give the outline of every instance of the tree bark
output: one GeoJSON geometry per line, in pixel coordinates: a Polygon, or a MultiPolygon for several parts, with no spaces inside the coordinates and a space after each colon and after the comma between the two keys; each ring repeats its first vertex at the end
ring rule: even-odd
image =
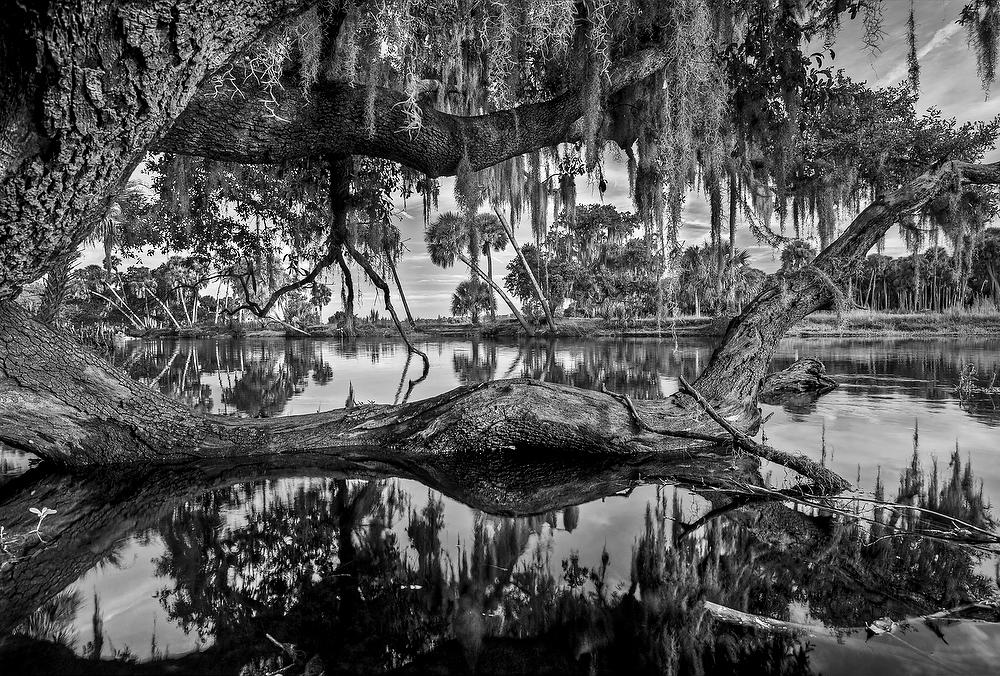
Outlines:
{"type": "MultiPolygon", "coordinates": [[[[491,251],[493,250],[488,244],[485,251],[487,259],[487,274],[488,278],[492,283],[493,277],[493,264],[491,251]]],[[[493,288],[493,284],[489,284],[491,301],[490,314],[491,321],[496,322],[496,303],[495,292],[493,288]]]]}
{"type": "Polygon", "coordinates": [[[350,234],[348,228],[348,214],[350,206],[350,179],[353,169],[353,161],[349,155],[334,155],[327,156],[327,162],[329,173],[329,204],[331,219],[330,243],[334,250],[336,260],[341,270],[347,291],[344,300],[345,321],[344,326],[344,335],[352,338],[356,336],[354,301],[355,296],[353,278],[343,253],[346,248],[350,234]]]}
{"type": "Polygon", "coordinates": [[[729,221],[729,260],[730,266],[735,266],[736,248],[736,240],[738,201],[738,197],[739,187],[735,169],[731,169],[729,175],[729,211],[728,215],[729,221]]]}
{"type": "Polygon", "coordinates": [[[336,259],[341,270],[346,291],[344,298],[344,321],[343,332],[346,337],[354,338],[357,334],[355,319],[354,301],[355,295],[352,274],[341,250],[337,252],[336,259]]]}
{"type": "Polygon", "coordinates": [[[153,3],[134,3],[121,0],[93,3],[65,0],[45,3],[7,3],[0,18],[0,152],[0,241],[4,242],[0,265],[0,301],[15,296],[23,285],[40,277],[64,252],[75,249],[106,214],[114,195],[119,191],[148,146],[183,112],[208,76],[274,24],[308,8],[312,0],[164,0],[153,3]]]}
{"type": "MultiPolygon", "coordinates": [[[[374,133],[367,127],[365,110],[369,103],[366,88],[343,82],[318,82],[306,97],[297,81],[284,86],[277,104],[264,105],[265,95],[251,84],[239,84],[243,95],[217,96],[214,86],[205,86],[175,123],[150,149],[156,152],[169,152],[244,163],[269,163],[330,153],[379,157],[399,162],[432,177],[454,175],[465,155],[474,172],[531,151],[583,137],[574,123],[584,115],[578,91],[569,91],[553,99],[477,116],[456,116],[438,110],[425,101],[417,102],[421,109],[421,129],[414,135],[399,133],[407,122],[402,104],[408,95],[380,87],[374,90],[374,133]]],[[[669,56],[658,48],[645,48],[611,65],[607,95],[643,80],[666,64],[669,56]]],[[[234,79],[241,83],[247,78],[237,72],[234,79]]]]}

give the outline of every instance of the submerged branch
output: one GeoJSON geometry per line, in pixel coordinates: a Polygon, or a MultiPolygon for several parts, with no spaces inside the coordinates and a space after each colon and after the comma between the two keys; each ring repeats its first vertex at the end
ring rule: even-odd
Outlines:
{"type": "Polygon", "coordinates": [[[716,423],[730,434],[735,444],[747,451],[764,459],[786,467],[805,477],[815,480],[824,493],[835,493],[850,489],[850,484],[847,480],[820,464],[802,454],[795,454],[779,450],[757,442],[731,424],[715,410],[700,392],[690,385],[683,376],[678,376],[682,391],[692,397],[716,423]]]}

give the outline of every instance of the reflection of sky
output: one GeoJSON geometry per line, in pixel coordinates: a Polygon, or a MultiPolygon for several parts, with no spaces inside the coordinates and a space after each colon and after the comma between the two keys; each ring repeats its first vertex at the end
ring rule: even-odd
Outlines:
{"type": "MultiPolygon", "coordinates": [[[[988,500],[1000,495],[1000,466],[994,461],[1000,431],[1000,410],[984,406],[971,416],[950,393],[959,364],[972,361],[985,374],[1000,366],[1000,339],[915,340],[785,339],[775,359],[778,366],[808,354],[824,360],[843,385],[811,406],[792,410],[765,405],[765,413],[774,413],[764,429],[771,445],[787,450],[800,450],[817,459],[824,434],[830,467],[853,480],[860,472],[864,489],[871,489],[879,467],[888,497],[893,497],[902,470],[910,464],[914,423],[919,423],[921,462],[926,470],[935,456],[943,472],[957,442],[964,460],[970,459],[988,500]]],[[[154,535],[129,539],[121,552],[122,567],[106,566],[88,572],[74,585],[83,599],[76,621],[80,649],[92,638],[91,621],[95,591],[100,598],[108,638],[105,653],[128,646],[141,658],[147,658],[155,621],[158,647],[176,656],[205,645],[170,621],[154,595],[172,583],[153,576],[153,560],[162,553],[162,542],[154,535]]],[[[610,586],[627,579],[630,556],[648,504],[656,502],[657,486],[637,488],[629,497],[612,496],[580,506],[578,527],[569,533],[560,513],[554,530],[546,525],[531,541],[547,551],[551,568],[558,577],[562,560],[578,550],[581,566],[598,566],[603,547],[611,554],[610,586]]],[[[336,341],[288,342],[292,349],[319,354],[333,369],[333,378],[323,386],[308,378],[304,390],[290,399],[283,416],[341,407],[352,385],[358,402],[393,402],[406,356],[395,342],[361,344],[347,356],[336,341]]],[[[625,369],[637,373],[655,363],[662,395],[673,391],[679,370],[692,377],[702,367],[709,352],[708,344],[687,341],[674,356],[671,341],[633,340],[609,345],[631,345],[631,351],[612,349],[606,353],[632,355],[620,362],[599,364],[608,373],[625,369]]],[[[472,355],[469,341],[444,341],[424,344],[432,363],[429,379],[415,388],[412,399],[421,399],[448,390],[459,383],[453,358],[472,355]]],[[[476,512],[446,498],[442,545],[452,553],[471,542],[476,512]]],[[[544,347],[534,358],[510,344],[495,346],[497,377],[512,369],[516,376],[524,363],[545,363],[544,347]]],[[[586,359],[591,346],[584,342],[559,341],[552,359],[570,372],[586,359]]],[[[831,674],[853,658],[837,646],[819,641],[815,659],[831,674]]],[[[950,664],[976,659],[991,636],[966,636],[967,655],[946,657],[950,664]]],[[[400,483],[417,511],[426,504],[427,492],[419,483],[407,480],[400,483]]],[[[291,495],[304,478],[271,483],[268,500],[291,495]]],[[[189,374],[211,387],[216,411],[222,411],[218,373],[189,374]]],[[[847,645],[860,661],[869,650],[884,654],[891,649],[859,641],[847,645]]],[[[242,510],[229,510],[223,515],[232,528],[246,522],[242,510]]],[[[250,345],[268,346],[279,361],[283,354],[280,341],[249,341],[250,345]]],[[[925,650],[931,637],[909,633],[904,639],[925,650]]],[[[406,549],[406,519],[394,523],[394,530],[406,549]]],[[[692,515],[703,506],[689,498],[685,504],[692,515]]],[[[494,353],[483,343],[477,351],[481,357],[494,353]]],[[[222,378],[223,384],[240,376],[235,372],[222,378]]],[[[521,559],[524,564],[533,552],[530,548],[521,559]]],[[[780,482],[783,469],[771,478],[780,482]]],[[[202,343],[214,353],[211,340],[202,343]]]]}
{"type": "MultiPolygon", "coordinates": [[[[1000,340],[993,338],[967,339],[953,338],[891,340],[787,338],[781,344],[774,360],[776,369],[806,355],[819,358],[845,385],[820,399],[816,407],[792,410],[763,406],[775,414],[766,425],[766,434],[777,446],[818,455],[825,425],[826,444],[833,468],[853,480],[861,464],[863,477],[872,477],[881,466],[885,485],[893,490],[911,455],[914,423],[919,423],[921,457],[926,468],[934,454],[943,470],[958,441],[963,457],[971,457],[976,474],[985,480],[987,496],[1000,496],[1000,468],[994,457],[1000,436],[1000,401],[980,401],[970,410],[963,409],[952,393],[961,364],[973,362],[984,379],[1000,367],[1000,340]]],[[[308,378],[306,387],[288,401],[281,415],[305,414],[343,407],[352,387],[356,403],[391,403],[406,392],[408,380],[420,376],[420,359],[414,358],[400,389],[407,354],[399,343],[390,341],[359,342],[347,355],[338,341],[291,341],[286,344],[308,356],[312,351],[332,368],[333,378],[323,386],[308,378]]],[[[599,387],[599,382],[586,380],[581,374],[602,372],[610,387],[630,376],[631,387],[647,382],[641,376],[648,375],[663,397],[674,392],[679,371],[691,380],[703,369],[712,350],[709,341],[685,340],[676,353],[670,340],[643,339],[587,341],[558,340],[551,354],[556,371],[581,386],[599,387]]],[[[473,346],[468,340],[418,342],[432,363],[427,379],[414,387],[410,400],[425,399],[463,384],[455,368],[456,358],[472,360],[473,346]]],[[[505,344],[481,342],[477,351],[481,363],[495,353],[497,366],[480,372],[485,377],[547,377],[543,366],[550,357],[544,343],[505,344]]],[[[239,372],[202,374],[200,380],[210,387],[214,413],[231,413],[234,409],[221,402],[221,385],[237,381],[239,372]]],[[[272,355],[283,356],[282,341],[247,340],[251,355],[266,347],[272,355]]],[[[214,351],[214,341],[202,341],[203,349],[214,351]]],[[[649,396],[631,389],[632,397],[649,396]]]]}
{"type": "MultiPolygon", "coordinates": [[[[996,99],[986,99],[976,73],[975,56],[967,46],[964,32],[954,22],[966,0],[916,0],[917,39],[922,71],[920,108],[936,107],[961,121],[987,120],[1000,112],[996,99]]],[[[401,228],[408,252],[399,266],[399,273],[413,313],[422,317],[448,316],[451,292],[468,274],[462,267],[443,270],[433,265],[427,256],[423,238],[422,206],[417,198],[398,205],[402,212],[401,228]]],[[[884,3],[886,35],[876,55],[869,54],[861,42],[860,20],[845,20],[842,33],[834,46],[836,59],[833,63],[855,79],[876,86],[893,85],[905,78],[906,24],[909,3],[896,0],[884,3]]],[[[686,205],[680,239],[688,244],[699,244],[708,238],[708,206],[702,195],[691,192],[686,205]]],[[[606,167],[608,186],[604,201],[624,210],[632,210],[626,173],[622,164],[609,157],[606,167]]],[[[754,265],[769,272],[776,270],[777,260],[772,250],[756,242],[742,221],[736,245],[751,252],[754,265]]],[[[366,317],[370,308],[382,309],[382,301],[373,286],[364,283],[356,312],[366,317]]],[[[440,206],[442,212],[455,209],[452,179],[443,179],[440,206]]],[[[601,201],[596,188],[579,181],[579,203],[593,203],[601,201]]],[[[905,252],[899,236],[892,232],[887,239],[886,254],[899,255],[905,252]]],[[[92,246],[86,252],[81,265],[101,262],[99,247],[92,246]]],[[[501,274],[513,254],[509,251],[496,255],[495,269],[501,274]]],[[[522,241],[529,240],[527,227],[521,224],[519,236],[522,241]]],[[[326,315],[339,308],[338,292],[326,315]]],[[[155,256],[144,263],[154,267],[163,261],[155,256]]],[[[997,160],[1000,156],[995,150],[987,159],[997,160]]],[[[995,95],[1000,85],[995,84],[992,91],[995,95]]]]}
{"type": "MultiPolygon", "coordinates": [[[[194,630],[187,635],[178,623],[172,621],[156,596],[161,590],[174,588],[173,579],[154,576],[155,560],[164,555],[163,542],[155,535],[147,542],[133,536],[123,545],[122,566],[103,566],[90,570],[71,587],[81,593],[82,601],[73,624],[80,653],[93,638],[92,620],[95,593],[99,599],[103,620],[105,658],[126,647],[141,661],[149,660],[153,635],[160,653],[176,657],[210,646],[214,642],[210,633],[202,640],[194,630]]],[[[643,528],[646,505],[656,505],[660,495],[670,504],[674,488],[667,486],[642,486],[627,496],[612,496],[580,506],[578,526],[571,532],[565,529],[561,511],[557,515],[556,529],[547,524],[532,536],[519,561],[519,565],[530,565],[537,546],[544,553],[547,568],[556,579],[561,581],[561,562],[579,552],[581,567],[600,568],[602,551],[607,548],[610,558],[606,579],[609,591],[617,591],[621,583],[628,584],[633,546],[643,528]]],[[[445,496],[444,525],[440,533],[442,551],[450,555],[455,564],[473,540],[474,525],[481,514],[445,496]]],[[[258,512],[264,499],[272,504],[282,500],[290,503],[293,494],[302,487],[323,483],[322,479],[283,479],[255,489],[258,512]]],[[[400,543],[400,552],[416,568],[417,556],[407,533],[408,517],[395,520],[391,529],[400,543]]],[[[402,480],[399,486],[413,510],[419,511],[427,504],[428,491],[416,481],[402,480]]],[[[692,520],[705,511],[704,501],[684,491],[681,500],[684,518],[692,520]]],[[[238,528],[245,523],[250,506],[239,509],[226,509],[225,518],[228,528],[238,528]]]]}

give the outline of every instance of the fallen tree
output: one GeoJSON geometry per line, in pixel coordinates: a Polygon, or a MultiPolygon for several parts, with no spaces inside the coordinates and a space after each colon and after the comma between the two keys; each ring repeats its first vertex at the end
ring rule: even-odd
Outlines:
{"type": "MultiPolygon", "coordinates": [[[[193,414],[182,405],[139,384],[66,336],[31,318],[13,302],[0,305],[0,442],[67,466],[161,462],[172,463],[209,458],[239,458],[257,455],[332,452],[347,448],[390,449],[413,462],[442,453],[462,452],[485,460],[502,449],[539,450],[570,455],[595,454],[622,459],[640,453],[655,452],[679,458],[695,450],[715,448],[732,433],[719,424],[719,417],[741,432],[752,430],[760,418],[757,403],[762,379],[779,340],[794,322],[831,302],[837,280],[904,214],[911,213],[957,178],[976,183],[1000,182],[1000,164],[979,166],[951,161],[869,205],[812,266],[789,276],[774,277],[768,287],[731,323],[722,342],[693,388],[700,396],[682,392],[664,400],[638,401],[627,407],[615,395],[526,380],[503,380],[455,390],[423,401],[396,406],[374,405],[278,419],[244,420],[193,414]]],[[[808,463],[799,463],[794,469],[833,489],[842,489],[847,482],[836,481],[808,463]]]]}
{"type": "MultiPolygon", "coordinates": [[[[371,87],[363,109],[373,124],[361,135],[359,94],[334,82],[315,85],[308,100],[288,87],[276,105],[254,96],[227,99],[216,94],[209,78],[267,30],[317,3],[164,0],[146,11],[132,3],[108,2],[96,7],[66,0],[37,8],[19,4],[0,26],[0,311],[0,441],[62,466],[182,462],[215,458],[235,459],[268,454],[338,453],[346,449],[389,449],[407,462],[420,463],[444,453],[463,453],[485,461],[502,449],[543,450],[555,457],[594,455],[620,460],[650,451],[677,458],[727,445],[795,465],[811,479],[834,490],[845,484],[800,458],[752,447],[745,438],[758,422],[759,387],[779,341],[793,323],[830,303],[842,278],[897,221],[914,213],[940,193],[971,184],[1000,184],[1000,166],[947,161],[872,203],[804,270],[774,278],[729,326],[722,343],[691,389],[664,400],[636,402],[630,407],[614,395],[522,380],[499,381],[399,406],[374,406],[271,420],[239,420],[194,414],[177,402],[145,388],[59,332],[32,318],[13,302],[25,284],[41,277],[89,234],[147,149],[161,149],[245,162],[270,162],[315,151],[327,155],[358,153],[397,160],[435,177],[490,166],[513,156],[578,137],[586,115],[571,87],[549,99],[483,115],[449,116],[419,99],[421,133],[409,135],[400,126],[401,94],[371,87]]],[[[608,67],[607,98],[663,70],[667,58],[661,48],[640,46],[608,67]]]]}

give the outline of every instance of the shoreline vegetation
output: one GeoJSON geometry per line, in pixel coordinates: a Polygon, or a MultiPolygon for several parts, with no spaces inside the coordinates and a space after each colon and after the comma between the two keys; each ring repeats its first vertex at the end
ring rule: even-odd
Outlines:
{"type": "MultiPolygon", "coordinates": [[[[788,337],[879,337],[892,338],[976,335],[1000,335],[1000,311],[961,311],[900,313],[852,310],[841,313],[815,313],[795,324],[788,332],[788,337]]],[[[544,324],[537,327],[537,337],[592,338],[631,337],[674,338],[722,337],[731,317],[686,317],[657,322],[657,318],[642,318],[626,321],[576,317],[561,318],[555,332],[545,331],[544,324]]],[[[333,324],[316,324],[293,330],[277,322],[257,322],[245,324],[216,324],[211,322],[191,327],[153,329],[142,334],[130,333],[129,338],[282,337],[291,338],[336,338],[344,335],[340,327],[333,324]]],[[[475,336],[498,338],[518,338],[527,336],[513,317],[498,317],[497,321],[485,321],[477,325],[456,318],[417,319],[409,335],[445,338],[475,336]]],[[[356,338],[398,338],[395,326],[387,320],[368,321],[359,318],[355,326],[356,338]]]]}

